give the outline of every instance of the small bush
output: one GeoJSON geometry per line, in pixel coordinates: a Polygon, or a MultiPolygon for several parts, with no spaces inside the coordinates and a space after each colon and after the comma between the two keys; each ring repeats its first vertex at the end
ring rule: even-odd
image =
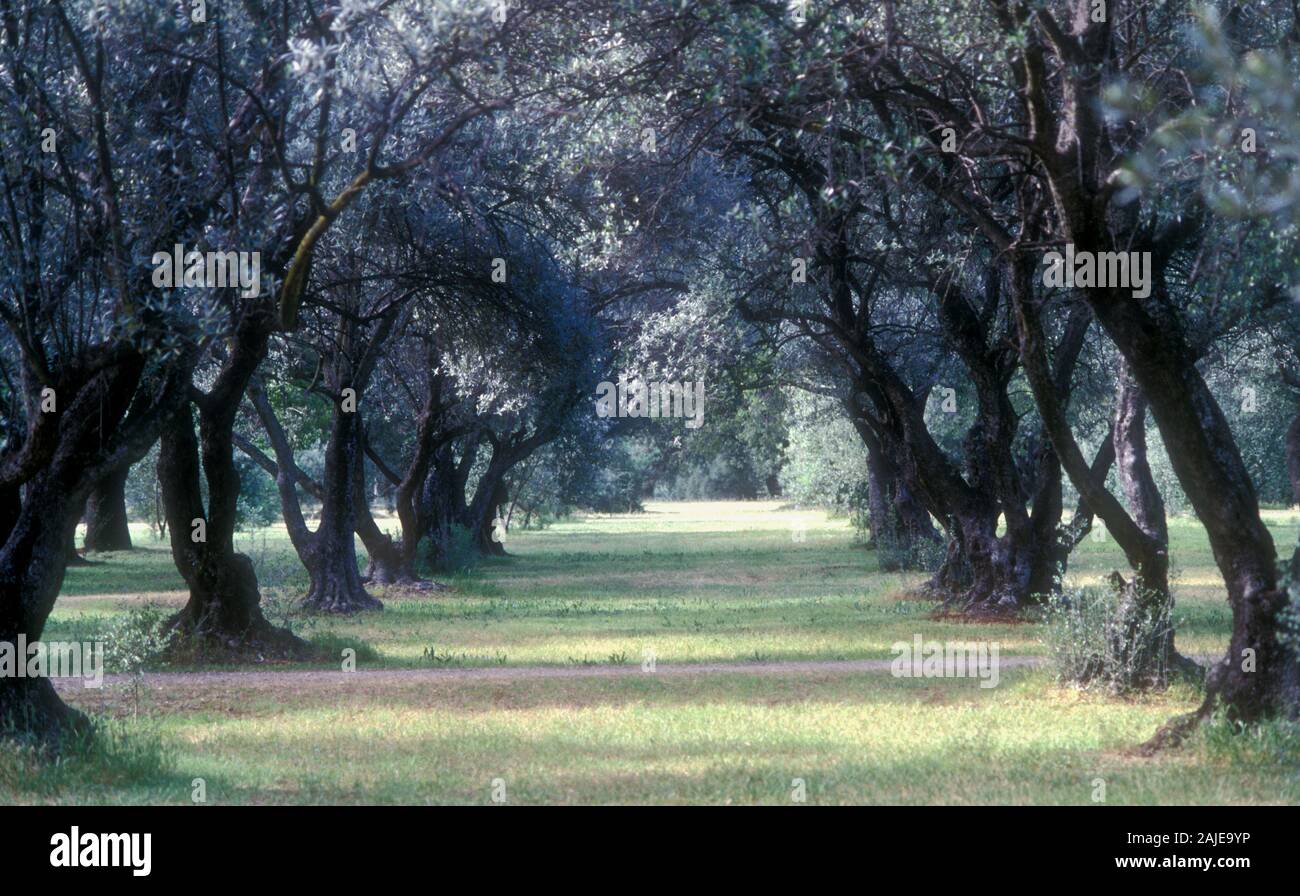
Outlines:
{"type": "Polygon", "coordinates": [[[164,631],[169,614],[164,608],[154,605],[148,605],[134,608],[125,614],[112,619],[103,631],[105,671],[111,673],[137,675],[162,664],[164,654],[170,643],[172,633],[164,631]]]}
{"type": "Polygon", "coordinates": [[[50,626],[43,638],[49,641],[102,642],[104,647],[104,671],[109,674],[137,675],[149,669],[163,665],[165,652],[170,643],[171,635],[163,631],[170,612],[164,605],[148,604],[114,616],[93,615],[81,616],[50,626]]]}
{"type": "Polygon", "coordinates": [[[1171,620],[1172,601],[1151,602],[1146,612],[1137,611],[1119,589],[1084,588],[1064,591],[1049,602],[1045,610],[1045,642],[1049,650],[1049,660],[1059,681],[1086,687],[1102,686],[1116,692],[1164,684],[1168,676],[1168,657],[1164,647],[1173,631],[1171,620]]]}

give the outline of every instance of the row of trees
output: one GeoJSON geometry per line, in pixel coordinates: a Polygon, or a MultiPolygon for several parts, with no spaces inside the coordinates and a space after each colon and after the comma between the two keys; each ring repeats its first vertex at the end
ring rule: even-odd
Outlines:
{"type": "MultiPolygon", "coordinates": [[[[535,482],[569,494],[591,488],[615,441],[631,435],[669,471],[683,443],[648,420],[596,418],[594,384],[625,370],[650,378],[706,381],[720,411],[690,438],[697,453],[736,453],[776,493],[789,386],[839,407],[865,455],[872,537],[902,566],[941,549],[931,588],[961,614],[1016,613],[1057,589],[1072,548],[1100,518],[1132,567],[1121,588],[1135,626],[1168,602],[1169,549],[1164,500],[1147,457],[1147,415],[1155,420],[1181,488],[1207,529],[1235,617],[1232,650],[1212,671],[1204,713],[1222,702],[1246,720],[1300,709],[1300,664],[1278,637],[1290,604],[1246,461],[1207,376],[1243,352],[1275,356],[1281,389],[1296,378],[1294,53],[1300,21],[1286,3],[1230,8],[1196,32],[1188,3],[1060,2],[730,4],[552,0],[483,6],[392,0],[78,4],[0,0],[0,133],[4,147],[0,362],[0,639],[39,638],[60,588],[76,524],[86,513],[88,548],[121,545],[126,472],[152,449],[172,553],[191,596],[172,624],[183,647],[223,656],[304,656],[305,645],[263,617],[255,566],[235,549],[243,461],[271,474],[292,544],[311,581],[305,604],[328,613],[380,608],[366,581],[420,585],[421,562],[447,566],[464,532],[477,552],[501,552],[496,513],[535,482]],[[1049,287],[1044,256],[1128,252],[1149,261],[1149,283],[1049,287]],[[259,288],[185,275],[160,286],[157,257],[240,252],[260,266],[259,288]],[[391,495],[401,532],[384,532],[370,508],[376,489],[391,495]],[[301,456],[320,436],[324,461],[308,472],[301,456]],[[962,406],[958,428],[933,407],[962,406]],[[358,537],[370,561],[364,577],[355,560],[358,537]]],[[[0,681],[0,722],[44,738],[81,723],[43,679],[0,681]]],[[[1290,423],[1291,469],[1300,472],[1300,424],[1290,423]]],[[[1170,637],[1153,654],[1179,661],[1170,637]]]]}

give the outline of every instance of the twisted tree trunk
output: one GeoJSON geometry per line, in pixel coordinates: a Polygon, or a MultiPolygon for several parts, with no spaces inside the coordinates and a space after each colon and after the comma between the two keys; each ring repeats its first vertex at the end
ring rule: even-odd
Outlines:
{"type": "MultiPolygon", "coordinates": [[[[902,469],[886,449],[883,440],[864,416],[862,410],[849,406],[850,418],[867,451],[869,528],[871,543],[876,549],[879,568],[883,571],[924,569],[923,553],[926,546],[937,546],[939,539],[928,513],[904,479],[902,469]]],[[[899,450],[895,443],[892,449],[899,450]]]]}
{"type": "Polygon", "coordinates": [[[355,543],[358,470],[362,462],[357,411],[345,411],[336,400],[325,455],[325,468],[321,484],[314,483],[297,467],[292,447],[260,382],[255,379],[248,389],[249,397],[262,423],[276,457],[273,463],[250,446],[243,449],[275,477],[283,516],[290,539],[311,581],[302,606],[321,612],[342,614],[382,609],[382,603],[366,591],[357,565],[355,543]],[[296,489],[301,485],[321,501],[320,521],[315,532],[308,527],[296,489]]]}
{"type": "Polygon", "coordinates": [[[1167,672],[1176,669],[1197,674],[1199,667],[1176,651],[1170,614],[1174,604],[1168,581],[1169,564],[1166,510],[1148,462],[1145,423],[1148,405],[1127,363],[1121,363],[1117,376],[1117,393],[1112,434],[1116,457],[1115,466],[1133,521],[1146,537],[1142,560],[1135,569],[1133,580],[1126,582],[1118,576],[1114,581],[1119,599],[1115,653],[1126,658],[1126,665],[1135,676],[1162,683],[1167,672]]]}
{"type": "Polygon", "coordinates": [[[240,402],[266,351],[273,320],[273,308],[263,307],[250,310],[239,321],[224,364],[210,391],[196,395],[163,428],[157,467],[174,563],[191,591],[185,607],[168,621],[169,630],[177,633],[172,649],[179,654],[196,652],[215,659],[277,656],[296,659],[311,656],[309,646],[290,632],[272,625],[263,615],[257,577],[250,559],[234,549],[240,479],[234,463],[234,424],[240,402]],[[208,501],[205,509],[199,477],[206,479],[208,501]],[[195,426],[192,403],[198,410],[198,435],[195,426]]]}
{"type": "Polygon", "coordinates": [[[193,411],[187,404],[164,428],[158,458],[158,477],[162,490],[173,560],[191,592],[185,607],[169,620],[168,629],[177,633],[172,651],[181,656],[197,652],[208,658],[239,660],[249,656],[305,657],[306,645],[286,630],[275,627],[263,616],[257,576],[249,558],[234,550],[235,511],[239,482],[230,453],[231,433],[209,417],[201,438],[195,434],[193,411]],[[209,505],[205,509],[200,486],[200,451],[209,486],[209,505]]]}
{"type": "Polygon", "coordinates": [[[466,452],[460,463],[456,462],[449,444],[435,452],[431,470],[423,483],[420,501],[421,514],[427,519],[423,526],[428,538],[430,564],[436,570],[455,572],[456,530],[469,531],[469,510],[465,497],[467,476],[476,451],[477,435],[467,439],[466,452]]]}
{"type": "MultiPolygon", "coordinates": [[[[187,357],[183,355],[169,372],[146,376],[144,361],[133,349],[106,348],[120,357],[87,380],[61,382],[61,409],[33,419],[24,440],[0,458],[0,639],[14,644],[21,634],[29,643],[39,641],[62,584],[68,560],[68,551],[86,495],[96,480],[141,458],[156,437],[162,421],[182,402],[187,378],[187,357]],[[128,416],[133,399],[140,388],[157,397],[150,407],[128,416]]],[[[86,716],[62,703],[49,678],[0,677],[0,736],[32,739],[48,747],[55,748],[69,735],[89,731],[86,716]]]]}
{"type": "Polygon", "coordinates": [[[362,463],[357,414],[341,411],[336,407],[330,438],[327,445],[322,486],[324,495],[318,528],[310,536],[310,546],[299,553],[308,569],[311,582],[304,606],[324,612],[346,614],[367,610],[382,610],[383,603],[368,593],[363,585],[357,562],[354,537],[357,490],[355,486],[358,471],[362,463]]]}

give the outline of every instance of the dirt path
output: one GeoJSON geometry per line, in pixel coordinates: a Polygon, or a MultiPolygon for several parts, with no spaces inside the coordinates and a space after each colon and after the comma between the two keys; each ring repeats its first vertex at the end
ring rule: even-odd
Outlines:
{"type": "MultiPolygon", "coordinates": [[[[314,684],[325,685],[361,682],[380,684],[387,682],[451,682],[504,681],[520,679],[564,679],[733,674],[749,675],[844,674],[890,671],[893,660],[888,659],[831,661],[780,661],[721,663],[657,663],[653,671],[643,671],[640,665],[538,666],[406,669],[359,669],[353,672],[314,669],[146,673],[145,680],[149,687],[165,689],[171,686],[224,686],[289,685],[309,681],[314,684]]],[[[1000,656],[998,663],[999,670],[1040,666],[1045,661],[1043,657],[1021,656],[1000,656]]],[[[77,679],[55,679],[59,689],[81,689],[77,679]]],[[[112,684],[126,680],[126,676],[105,675],[105,683],[112,684]]]]}

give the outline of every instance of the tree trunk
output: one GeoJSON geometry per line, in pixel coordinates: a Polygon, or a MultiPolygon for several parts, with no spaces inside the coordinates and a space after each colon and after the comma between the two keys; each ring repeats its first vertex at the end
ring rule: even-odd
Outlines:
{"type": "MultiPolygon", "coordinates": [[[[115,468],[138,460],[156,437],[161,421],[183,400],[186,365],[183,357],[158,381],[145,386],[156,397],[150,410],[126,417],[144,377],[144,358],[129,351],[121,361],[95,375],[88,383],[68,384],[64,408],[46,424],[55,427],[51,449],[35,472],[13,471],[13,477],[0,484],[0,494],[9,496],[0,503],[5,531],[0,550],[0,641],[15,642],[20,634],[30,643],[40,639],[63,582],[68,558],[68,548],[87,494],[93,482],[115,468]],[[23,485],[21,506],[15,516],[14,490],[23,485]]],[[[90,725],[83,714],[64,705],[49,680],[7,677],[0,678],[0,736],[26,738],[55,749],[67,735],[87,732],[90,725]]]]}
{"type": "Polygon", "coordinates": [[[191,594],[184,608],[169,620],[168,629],[177,633],[172,649],[180,655],[197,651],[207,658],[244,659],[248,656],[298,658],[308,656],[307,645],[291,633],[270,624],[260,610],[261,594],[250,558],[234,550],[235,511],[239,482],[232,455],[232,429],[209,417],[200,438],[195,435],[192,409],[187,403],[164,428],[159,450],[158,476],[162,489],[173,559],[191,594]],[[209,509],[204,508],[200,486],[200,444],[209,486],[209,509]]]}
{"type": "MultiPolygon", "coordinates": [[[[368,558],[365,581],[380,584],[394,584],[411,585],[422,584],[414,572],[415,548],[418,543],[418,526],[411,529],[409,534],[417,542],[408,544],[408,528],[404,520],[401,540],[395,540],[380,529],[375,520],[365,496],[366,490],[364,464],[359,464],[354,472],[353,496],[355,520],[355,531],[365,547],[368,558]]],[[[401,504],[399,500],[399,519],[401,519],[401,504]]]]}
{"type": "Polygon", "coordinates": [[[849,417],[867,452],[868,494],[868,523],[871,541],[877,551],[878,566],[884,571],[924,569],[924,547],[938,545],[939,539],[929,513],[905,478],[902,466],[897,459],[905,449],[901,432],[886,430],[886,416],[871,411],[873,402],[883,403],[883,396],[868,382],[858,376],[854,381],[855,398],[845,402],[849,417]]]}
{"type": "Polygon", "coordinates": [[[430,563],[436,571],[457,572],[458,563],[456,538],[458,532],[472,533],[470,510],[466,497],[467,479],[478,452],[479,436],[471,433],[465,440],[462,457],[457,463],[450,445],[443,446],[435,453],[431,472],[424,484],[421,501],[423,511],[429,517],[425,529],[428,534],[430,563]]]}
{"type": "Polygon", "coordinates": [[[1133,520],[1147,538],[1142,561],[1137,567],[1132,581],[1126,582],[1117,575],[1111,579],[1119,600],[1113,653],[1126,658],[1123,667],[1129,671],[1136,685],[1145,682],[1162,685],[1169,670],[1193,671],[1196,664],[1177,654],[1170,614],[1174,605],[1168,579],[1168,534],[1165,506],[1148,463],[1145,422],[1148,405],[1128,365],[1122,362],[1117,375],[1117,394],[1112,432],[1116,471],[1133,520]]]}
{"type": "MultiPolygon", "coordinates": [[[[13,525],[0,554],[0,640],[15,645],[20,634],[30,643],[39,640],[62,583],[67,563],[67,543],[76,526],[79,503],[46,473],[28,484],[25,508],[13,525]]],[[[0,676],[0,737],[30,740],[55,750],[67,737],[85,735],[91,728],[88,717],[63,703],[48,678],[24,678],[0,676]]]]}
{"type": "Polygon", "coordinates": [[[779,498],[783,496],[783,491],[780,482],[779,474],[776,472],[772,472],[765,477],[765,487],[770,498],[779,498]]]}
{"type": "Polygon", "coordinates": [[[249,397],[261,421],[276,457],[273,463],[249,444],[243,449],[275,476],[283,517],[290,540],[309,576],[310,586],[302,606],[321,612],[342,614],[382,609],[382,603],[365,590],[357,565],[354,536],[356,503],[364,503],[364,482],[359,472],[363,461],[356,411],[345,412],[336,401],[326,452],[322,483],[316,484],[297,468],[293,449],[259,380],[254,379],[248,389],[249,397]],[[314,533],[308,527],[297,494],[300,483],[321,501],[320,521],[314,533]]]}
{"type": "MultiPolygon", "coordinates": [[[[455,437],[454,431],[441,430],[451,403],[449,377],[437,371],[438,357],[434,345],[427,346],[429,370],[424,403],[417,421],[414,452],[405,472],[400,478],[390,473],[389,478],[396,486],[393,501],[401,529],[400,539],[395,541],[379,531],[369,513],[368,505],[358,501],[358,529],[369,554],[368,579],[372,581],[438,589],[438,584],[421,580],[415,573],[418,546],[426,531],[430,517],[423,506],[423,495],[436,454],[455,437]]],[[[371,456],[378,467],[382,461],[372,452],[371,456]]],[[[358,472],[364,480],[364,468],[358,472]]]]}
{"type": "Polygon", "coordinates": [[[83,556],[77,547],[76,542],[76,525],[74,521],[73,526],[69,529],[66,536],[65,547],[67,559],[66,564],[70,567],[81,567],[95,565],[83,556]]]}
{"type": "Polygon", "coordinates": [[[504,525],[501,515],[509,501],[508,489],[504,480],[509,467],[506,463],[499,463],[495,453],[493,459],[476,489],[475,499],[470,508],[474,543],[478,551],[485,556],[505,556],[504,537],[504,525]]]}
{"type": "Polygon", "coordinates": [[[92,490],[86,504],[85,515],[86,526],[85,549],[89,551],[124,551],[133,549],[125,504],[125,489],[129,471],[125,469],[103,478],[92,490]]]}
{"type": "Polygon", "coordinates": [[[876,549],[879,568],[883,571],[924,569],[923,546],[938,544],[938,538],[928,513],[905,482],[900,468],[884,449],[882,444],[864,421],[854,420],[867,450],[869,528],[871,542],[876,549]]]}
{"type": "MultiPolygon", "coordinates": [[[[1209,671],[1203,717],[1220,701],[1237,720],[1250,721],[1273,716],[1300,717],[1300,658],[1277,638],[1289,596],[1278,584],[1277,555],[1273,539],[1260,517],[1256,494],[1225,417],[1197,369],[1190,350],[1128,295],[1091,289],[1087,294],[1100,321],[1130,365],[1170,451],[1171,464],[1207,532],[1216,561],[1225,580],[1234,621],[1229,654],[1209,671]]],[[[1153,281],[1163,293],[1159,271],[1153,273],[1153,281]]]]}
{"type": "Polygon", "coordinates": [[[437,451],[433,465],[422,487],[420,502],[421,513],[425,518],[422,528],[427,537],[429,562],[435,570],[455,572],[455,533],[458,526],[464,526],[467,513],[464,498],[464,486],[457,476],[455,464],[449,447],[437,451]]]}
{"type": "Polygon", "coordinates": [[[302,555],[310,576],[311,585],[303,606],[324,612],[343,614],[382,609],[383,603],[365,591],[357,564],[355,542],[355,509],[358,499],[364,503],[364,478],[360,475],[363,461],[357,412],[345,412],[336,404],[330,437],[326,449],[322,486],[323,494],[319,525],[312,538],[313,548],[302,555]]]}

